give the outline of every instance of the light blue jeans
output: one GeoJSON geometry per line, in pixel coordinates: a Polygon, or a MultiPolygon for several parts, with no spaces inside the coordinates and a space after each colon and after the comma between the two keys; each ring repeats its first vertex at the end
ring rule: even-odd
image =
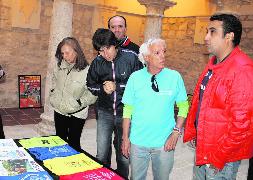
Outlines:
{"type": "Polygon", "coordinates": [[[169,179],[169,175],[172,169],[174,162],[174,151],[164,152],[164,147],[154,148],[148,148],[139,146],[132,144],[131,143],[130,154],[131,174],[131,180],[145,180],[146,178],[150,159],[151,159],[152,165],[152,170],[154,178],[154,180],[167,180],[169,179]]]}
{"type": "Polygon", "coordinates": [[[223,169],[217,173],[215,175],[214,169],[210,168],[206,165],[198,166],[194,166],[193,171],[193,180],[236,180],[236,176],[238,171],[239,166],[241,162],[242,161],[235,161],[237,162],[226,163],[223,169]]]}
{"type": "Polygon", "coordinates": [[[97,127],[97,159],[102,162],[102,163],[108,167],[110,167],[111,163],[112,138],[112,134],[114,133],[114,145],[116,153],[117,170],[116,171],[118,174],[127,179],[129,174],[129,159],[123,156],[122,151],[121,153],[122,135],[123,132],[122,127],[122,117],[120,116],[114,116],[113,113],[101,110],[98,110],[97,127]]]}

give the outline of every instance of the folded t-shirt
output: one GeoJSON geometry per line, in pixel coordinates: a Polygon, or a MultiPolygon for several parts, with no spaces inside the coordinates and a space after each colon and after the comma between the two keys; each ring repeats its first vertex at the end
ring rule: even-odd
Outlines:
{"type": "Polygon", "coordinates": [[[36,157],[36,159],[43,161],[43,160],[50,159],[57,157],[64,157],[73,155],[78,154],[79,154],[79,152],[75,150],[71,147],[68,145],[61,145],[63,146],[47,147],[41,147],[29,148],[28,151],[36,157]]]}
{"type": "Polygon", "coordinates": [[[23,139],[19,140],[19,142],[24,148],[29,149],[27,148],[40,147],[50,147],[59,146],[67,144],[66,142],[59,137],[57,136],[50,136],[46,137],[36,137],[28,139],[23,139]]]}
{"type": "Polygon", "coordinates": [[[55,174],[58,175],[67,175],[85,171],[95,169],[100,168],[103,166],[101,165],[84,154],[82,153],[74,155],[65,157],[57,157],[52,159],[44,160],[43,162],[45,167],[47,168],[55,174]]]}
{"type": "Polygon", "coordinates": [[[66,175],[60,176],[60,180],[89,180],[93,179],[105,180],[124,180],[123,178],[118,175],[114,172],[106,168],[97,168],[99,169],[90,170],[74,174],[68,175],[66,175]]]}

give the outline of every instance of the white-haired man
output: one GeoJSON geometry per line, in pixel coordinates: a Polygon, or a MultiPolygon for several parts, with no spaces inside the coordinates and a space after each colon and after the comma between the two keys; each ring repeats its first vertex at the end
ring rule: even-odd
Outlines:
{"type": "Polygon", "coordinates": [[[154,179],[165,180],[169,179],[169,175],[173,166],[174,160],[174,150],[181,132],[185,117],[187,116],[188,106],[187,96],[183,80],[181,76],[177,71],[165,68],[165,59],[166,45],[164,40],[160,39],[150,39],[141,46],[139,55],[141,60],[143,57],[146,62],[147,66],[141,70],[134,72],[130,77],[127,83],[125,91],[122,100],[124,104],[123,119],[123,136],[122,151],[126,158],[130,156],[131,170],[131,178],[134,180],[141,180],[146,179],[147,171],[150,159],[152,160],[152,167],[154,179]],[[175,102],[179,108],[178,116],[176,122],[174,116],[174,106],[175,102]],[[131,132],[130,129],[130,123],[131,125],[131,132]]]}

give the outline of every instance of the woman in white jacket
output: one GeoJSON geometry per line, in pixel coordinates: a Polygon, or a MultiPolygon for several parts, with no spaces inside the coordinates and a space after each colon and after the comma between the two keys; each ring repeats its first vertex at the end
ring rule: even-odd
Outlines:
{"type": "Polygon", "coordinates": [[[85,121],[88,115],[88,106],[96,101],[96,96],[93,96],[88,90],[86,84],[86,78],[89,67],[83,52],[78,42],[75,38],[71,37],[67,37],[62,40],[58,45],[55,56],[57,60],[57,65],[54,70],[52,80],[52,85],[50,93],[50,102],[54,110],[54,117],[55,123],[56,135],[60,137],[67,142],[72,147],[79,151],[81,150],[80,139],[83,127],[84,127],[85,121]]]}

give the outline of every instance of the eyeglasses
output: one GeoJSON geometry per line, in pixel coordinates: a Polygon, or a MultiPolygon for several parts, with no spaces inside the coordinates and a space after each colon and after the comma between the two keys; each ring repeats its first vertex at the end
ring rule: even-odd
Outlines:
{"type": "Polygon", "coordinates": [[[157,83],[155,75],[154,74],[151,78],[151,80],[152,86],[151,84],[152,89],[156,92],[159,92],[158,83],[157,83]]]}

